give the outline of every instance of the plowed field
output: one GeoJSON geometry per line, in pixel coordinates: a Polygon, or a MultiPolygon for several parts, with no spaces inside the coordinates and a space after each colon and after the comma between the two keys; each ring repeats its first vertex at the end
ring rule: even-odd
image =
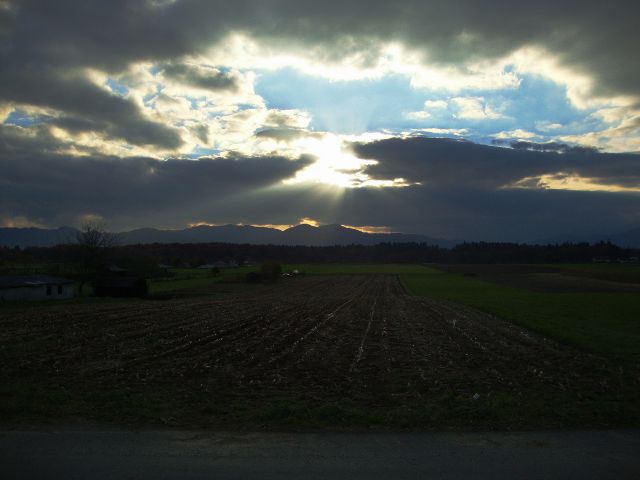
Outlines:
{"type": "MultiPolygon", "coordinates": [[[[104,400],[107,392],[163,402],[159,410],[149,413],[146,405],[139,416],[172,423],[233,423],[230,417],[249,419],[270,416],[263,406],[284,401],[316,406],[337,405],[337,417],[349,416],[348,411],[371,412],[373,421],[385,422],[385,412],[423,424],[441,423],[459,425],[469,422],[509,424],[511,413],[497,412],[503,404],[514,410],[514,426],[533,424],[536,416],[517,411],[520,404],[524,410],[548,402],[575,402],[571,411],[590,399],[621,398],[639,390],[637,367],[616,365],[609,360],[562,345],[491,316],[460,305],[407,295],[396,275],[362,276],[325,276],[285,279],[278,284],[228,295],[161,301],[133,301],[129,303],[40,307],[0,311],[1,378],[8,385],[29,385],[61,392],[74,400],[79,415],[113,419],[118,400],[104,400]]],[[[129,405],[119,413],[136,418],[136,407],[129,405]]],[[[542,408],[545,421],[553,416],[553,408],[542,408]]],[[[553,419],[549,423],[563,424],[562,418],[553,419]]]]}

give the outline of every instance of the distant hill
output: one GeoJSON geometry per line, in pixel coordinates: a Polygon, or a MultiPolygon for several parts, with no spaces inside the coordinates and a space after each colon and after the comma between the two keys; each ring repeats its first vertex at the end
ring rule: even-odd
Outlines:
{"type": "MultiPolygon", "coordinates": [[[[118,243],[124,245],[158,243],[206,243],[219,242],[223,243],[322,246],[357,244],[364,245],[373,245],[381,243],[403,243],[414,242],[449,247],[453,246],[455,242],[421,235],[394,233],[367,233],[340,225],[327,225],[316,227],[304,224],[295,226],[283,231],[271,228],[229,224],[221,226],[199,226],[178,230],[165,230],[150,228],[144,228],[117,233],[118,243]]],[[[77,230],[69,227],[64,227],[57,229],[21,228],[0,228],[0,246],[50,246],[75,242],[77,230]]]]}
{"type": "Polygon", "coordinates": [[[75,241],[78,230],[68,227],[63,227],[56,229],[24,228],[6,228],[0,227],[0,246],[6,246],[11,247],[18,246],[22,247],[29,246],[37,246],[41,247],[52,246],[60,244],[71,243],[75,241]]]}
{"type": "MultiPolygon", "coordinates": [[[[211,226],[205,225],[176,230],[167,230],[151,228],[143,228],[117,233],[118,243],[122,245],[161,243],[219,243],[324,246],[357,244],[362,245],[375,245],[381,243],[425,243],[442,247],[452,247],[462,242],[414,234],[394,233],[368,233],[336,224],[316,227],[305,224],[295,226],[283,231],[272,228],[230,224],[219,226],[211,226]]],[[[70,227],[63,227],[55,229],[27,228],[0,228],[0,246],[13,247],[17,245],[21,247],[34,246],[43,247],[75,242],[78,230],[70,227]]],[[[545,245],[552,244],[609,241],[622,247],[640,248],[640,227],[624,232],[611,235],[561,235],[542,239],[527,243],[545,245]]]]}
{"type": "Polygon", "coordinates": [[[265,244],[276,242],[281,232],[275,229],[262,227],[230,225],[222,226],[198,226],[180,230],[163,230],[148,228],[134,230],[117,234],[119,243],[126,244],[169,243],[207,243],[211,242],[265,244]]]}
{"type": "Polygon", "coordinates": [[[419,235],[396,233],[367,233],[354,229],[335,224],[316,227],[309,225],[304,224],[295,226],[281,232],[281,239],[284,245],[315,245],[319,246],[356,244],[365,245],[373,245],[381,243],[407,243],[411,242],[420,243],[425,243],[447,247],[453,246],[456,243],[448,240],[419,235]]]}

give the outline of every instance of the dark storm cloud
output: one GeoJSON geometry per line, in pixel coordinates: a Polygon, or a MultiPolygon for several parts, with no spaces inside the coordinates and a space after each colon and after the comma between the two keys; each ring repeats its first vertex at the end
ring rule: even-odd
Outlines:
{"type": "Polygon", "coordinates": [[[399,189],[360,189],[347,192],[341,203],[339,215],[345,224],[356,219],[363,225],[386,225],[397,231],[416,232],[444,238],[474,240],[517,241],[531,241],[556,235],[572,233],[579,235],[617,233],[637,227],[639,220],[640,194],[530,189],[504,189],[458,188],[448,185],[428,187],[423,185],[399,189]]]}
{"type": "Polygon", "coordinates": [[[163,67],[162,71],[165,77],[176,81],[202,89],[214,91],[225,91],[233,93],[238,91],[240,87],[240,78],[238,74],[234,72],[223,72],[213,69],[208,69],[200,68],[184,64],[171,64],[163,67]]]}
{"type": "Polygon", "coordinates": [[[541,152],[566,153],[584,154],[597,153],[597,149],[591,147],[575,146],[557,142],[541,143],[517,140],[518,141],[510,141],[494,140],[493,145],[507,145],[516,150],[536,151],[541,152]]]}
{"type": "MultiPolygon", "coordinates": [[[[298,222],[300,218],[309,217],[327,224],[339,223],[349,225],[380,225],[390,227],[393,231],[420,233],[443,238],[474,240],[529,241],[561,234],[596,234],[621,232],[637,226],[640,198],[639,194],[514,189],[496,190],[464,188],[417,186],[395,189],[366,188],[345,190],[337,198],[324,186],[295,185],[284,188],[263,191],[256,195],[236,198],[231,202],[222,201],[205,211],[191,211],[189,217],[218,223],[289,224],[298,222]]],[[[178,225],[185,225],[186,212],[179,212],[183,216],[171,218],[178,225]]]]}
{"type": "Polygon", "coordinates": [[[279,46],[297,45],[302,51],[313,45],[317,54],[329,58],[343,58],[346,53],[360,52],[364,62],[374,63],[376,57],[365,50],[375,47],[378,41],[399,40],[414,48],[425,48],[433,61],[452,65],[470,59],[497,58],[526,45],[540,45],[560,56],[564,63],[595,76],[600,93],[627,93],[639,96],[640,50],[635,47],[640,41],[637,19],[640,15],[640,4],[632,0],[565,2],[542,0],[518,5],[517,13],[511,0],[495,0],[480,2],[473,0],[401,0],[394,2],[374,2],[362,0],[326,0],[322,2],[302,0],[184,0],[160,3],[146,0],[58,0],[54,2],[25,0],[14,2],[13,14],[3,11],[0,17],[0,31],[9,38],[2,48],[4,55],[14,56],[32,63],[65,66],[89,65],[113,71],[121,70],[131,61],[146,60],[165,61],[200,52],[230,32],[241,31],[279,46]]]}
{"type": "Polygon", "coordinates": [[[412,182],[420,182],[426,185],[450,185],[459,188],[463,187],[492,189],[508,186],[527,177],[560,174],[560,177],[571,175],[589,178],[603,185],[633,188],[640,188],[640,154],[616,154],[600,153],[591,149],[569,147],[562,144],[536,144],[529,142],[513,143],[518,148],[509,148],[481,145],[466,141],[437,138],[415,138],[401,139],[395,138],[366,144],[353,144],[354,153],[361,158],[376,160],[380,162],[368,168],[367,173],[374,178],[385,179],[400,177],[412,182]]]}
{"type": "Polygon", "coordinates": [[[26,134],[27,130],[17,126],[0,124],[0,158],[3,158],[5,163],[8,163],[14,155],[16,159],[24,158],[26,152],[31,151],[41,153],[48,153],[66,145],[61,142],[52,135],[49,128],[45,125],[39,125],[31,127],[28,131],[31,135],[26,134]]]}
{"type": "Polygon", "coordinates": [[[112,138],[122,139],[134,145],[151,145],[174,150],[181,145],[182,141],[177,131],[162,124],[145,118],[138,108],[133,102],[113,94],[89,81],[86,77],[74,72],[65,72],[42,65],[33,65],[23,64],[17,65],[7,64],[7,68],[0,76],[0,99],[17,103],[51,109],[63,113],[61,117],[51,121],[75,132],[86,131],[96,131],[112,138]]]}
{"type": "Polygon", "coordinates": [[[174,159],[163,161],[149,158],[131,157],[126,159],[96,155],[87,157],[73,157],[53,153],[45,138],[27,138],[15,133],[2,131],[0,147],[0,216],[45,219],[53,225],[72,222],[80,215],[87,213],[99,214],[110,220],[131,219],[132,225],[146,224],[147,219],[153,218],[162,225],[162,216],[179,215],[180,225],[193,221],[192,215],[202,215],[217,209],[223,200],[244,195],[280,182],[308,164],[308,157],[293,161],[280,157],[201,158],[195,161],[174,159]]]}
{"type": "MultiPolygon", "coordinates": [[[[487,164],[483,158],[473,172],[460,169],[460,182],[426,180],[423,184],[404,188],[373,188],[347,189],[337,195],[333,188],[320,185],[273,186],[313,161],[306,156],[294,162],[280,157],[244,157],[163,161],[135,157],[123,159],[96,155],[81,158],[55,154],[56,139],[47,136],[47,128],[41,127],[40,136],[26,136],[20,127],[2,126],[0,139],[0,218],[23,217],[51,226],[75,223],[79,215],[93,213],[104,217],[112,229],[126,229],[144,226],[182,227],[191,222],[274,224],[296,223],[301,217],[311,217],[322,222],[355,225],[385,225],[396,231],[421,233],[445,238],[525,241],[566,233],[587,234],[623,231],[636,226],[640,220],[640,194],[497,188],[483,171],[487,164]]],[[[381,146],[405,141],[407,146],[394,169],[409,162],[407,152],[422,142],[395,140],[370,144],[371,151],[382,152],[381,146]]],[[[534,153],[487,147],[490,151],[509,152],[520,155],[534,153]]],[[[452,152],[448,142],[436,142],[444,152],[452,152]]],[[[523,174],[513,172],[503,178],[510,180],[523,174]]],[[[549,154],[561,159],[564,154],[549,154]]],[[[527,163],[518,156],[516,162],[527,163]]],[[[630,168],[621,164],[614,168],[630,168]]]]}

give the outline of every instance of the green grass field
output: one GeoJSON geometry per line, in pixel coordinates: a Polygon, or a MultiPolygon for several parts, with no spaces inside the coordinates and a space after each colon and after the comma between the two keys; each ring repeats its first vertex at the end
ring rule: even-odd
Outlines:
{"type": "MultiPolygon", "coordinates": [[[[242,267],[221,269],[220,273],[214,276],[209,269],[187,268],[180,268],[172,269],[173,277],[148,280],[149,293],[153,295],[175,291],[199,288],[218,283],[243,279],[248,272],[260,270],[258,265],[253,267],[242,267]]],[[[315,275],[342,274],[396,274],[405,273],[410,274],[423,272],[424,267],[417,265],[383,264],[378,265],[372,264],[285,264],[282,272],[297,270],[306,274],[315,275]]]]}
{"type": "Polygon", "coordinates": [[[561,270],[570,275],[581,276],[603,280],[632,283],[640,283],[640,264],[571,264],[549,265],[548,266],[561,270]]]}
{"type": "MultiPolygon", "coordinates": [[[[237,280],[241,281],[248,272],[260,270],[259,267],[242,267],[221,269],[219,274],[213,275],[210,270],[194,268],[179,268],[170,270],[175,275],[169,278],[153,279],[148,281],[149,291],[151,295],[163,294],[175,291],[202,288],[213,284],[237,280]]],[[[283,273],[295,270],[311,275],[348,274],[414,274],[424,272],[425,268],[419,265],[393,264],[287,264],[283,266],[283,273]]]]}
{"type": "Polygon", "coordinates": [[[255,271],[258,267],[239,267],[237,268],[231,268],[221,269],[219,274],[213,275],[209,269],[185,268],[172,269],[173,277],[157,279],[153,279],[148,281],[149,294],[153,295],[166,293],[174,291],[192,289],[205,287],[213,284],[243,278],[248,272],[255,271]]]}
{"type": "Polygon", "coordinates": [[[633,293],[543,293],[503,286],[425,267],[420,274],[402,274],[401,278],[406,288],[413,294],[451,300],[475,307],[543,334],[588,350],[615,356],[629,360],[640,360],[640,295],[633,293]]]}

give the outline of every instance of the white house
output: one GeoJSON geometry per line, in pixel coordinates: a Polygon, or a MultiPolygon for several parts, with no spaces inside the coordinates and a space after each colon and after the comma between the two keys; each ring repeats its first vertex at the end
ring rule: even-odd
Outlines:
{"type": "Polygon", "coordinates": [[[74,283],[72,280],[46,275],[0,275],[0,302],[9,301],[34,301],[72,298],[74,295],[74,283]]]}

